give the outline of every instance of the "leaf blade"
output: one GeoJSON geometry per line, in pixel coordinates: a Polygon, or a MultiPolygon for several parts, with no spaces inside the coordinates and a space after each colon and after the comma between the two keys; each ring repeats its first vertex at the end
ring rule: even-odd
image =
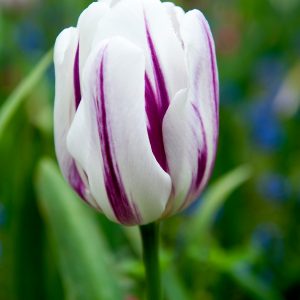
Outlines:
{"type": "Polygon", "coordinates": [[[243,165],[231,171],[223,176],[210,186],[204,196],[203,202],[187,226],[187,240],[194,240],[195,232],[200,239],[207,233],[213,222],[213,219],[218,210],[224,203],[229,195],[242,184],[246,181],[251,177],[252,172],[251,168],[247,165],[243,165]]]}
{"type": "Polygon", "coordinates": [[[47,226],[51,230],[58,253],[59,263],[59,268],[61,272],[66,293],[68,299],[84,300],[93,299],[97,300],[105,299],[110,300],[123,299],[121,290],[117,283],[117,277],[112,266],[112,258],[109,252],[99,229],[98,224],[91,210],[82,203],[69,188],[60,175],[55,163],[48,159],[43,159],[40,163],[38,168],[36,184],[36,188],[39,198],[39,206],[44,216],[47,226]]]}
{"type": "Polygon", "coordinates": [[[41,59],[34,68],[31,72],[16,88],[12,93],[6,100],[2,106],[0,110],[0,140],[6,127],[11,119],[14,115],[22,103],[25,98],[36,85],[42,77],[52,62],[53,51],[51,48],[41,59]]]}

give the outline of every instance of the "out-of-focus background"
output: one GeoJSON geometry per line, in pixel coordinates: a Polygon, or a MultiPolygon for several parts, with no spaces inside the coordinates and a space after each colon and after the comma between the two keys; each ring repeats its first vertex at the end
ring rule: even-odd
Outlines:
{"type": "MultiPolygon", "coordinates": [[[[162,258],[163,284],[167,300],[211,300],[215,299],[244,300],[300,300],[300,108],[300,0],[191,0],[177,2],[187,10],[194,8],[201,9],[210,22],[216,43],[220,80],[220,139],[216,165],[210,185],[197,203],[180,215],[164,222],[162,226],[162,258]]],[[[52,113],[54,90],[54,74],[52,65],[44,72],[50,60],[48,55],[40,64],[41,57],[53,46],[56,37],[63,28],[76,25],[79,14],[91,2],[84,0],[0,0],[0,131],[0,300],[29,299],[104,299],[142,299],[144,292],[143,274],[137,231],[113,224],[81,203],[63,181],[53,159],[52,113]],[[11,106],[5,101],[25,78],[30,80],[9,99],[11,106]],[[25,94],[24,99],[19,101],[20,92],[25,94]],[[30,85],[40,77],[32,90],[30,85]],[[38,72],[30,73],[37,66],[38,72]]]]}

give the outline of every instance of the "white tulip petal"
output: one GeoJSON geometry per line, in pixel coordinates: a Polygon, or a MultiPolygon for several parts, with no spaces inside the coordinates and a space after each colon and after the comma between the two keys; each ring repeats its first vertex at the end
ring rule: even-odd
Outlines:
{"type": "MultiPolygon", "coordinates": [[[[87,101],[83,98],[82,98],[71,125],[67,137],[67,145],[68,151],[76,162],[77,166],[80,166],[80,168],[85,175],[89,183],[90,193],[95,189],[97,189],[103,193],[103,187],[101,191],[101,186],[97,181],[96,184],[94,178],[102,178],[101,165],[99,161],[98,152],[97,152],[99,148],[97,132],[92,130],[95,128],[91,126],[94,116],[90,112],[87,101]],[[80,148],[81,151],[75,151],[80,148]],[[91,174],[90,170],[95,172],[91,174]]],[[[91,196],[89,202],[92,206],[98,210],[103,211],[103,209],[98,201],[96,201],[95,197],[91,196]]]]}
{"type": "Polygon", "coordinates": [[[189,205],[199,194],[203,189],[211,173],[215,158],[218,133],[218,77],[217,73],[214,46],[209,27],[203,15],[198,11],[194,10],[186,14],[182,20],[181,29],[181,34],[184,44],[187,69],[189,81],[186,94],[180,92],[175,98],[166,114],[163,125],[164,140],[168,163],[173,184],[175,196],[172,203],[168,205],[169,209],[172,213],[189,205]]]}
{"type": "Polygon", "coordinates": [[[143,50],[146,56],[146,109],[148,122],[147,125],[152,150],[157,160],[165,171],[168,169],[165,154],[162,135],[162,124],[163,118],[171,100],[180,89],[185,88],[187,84],[184,60],[184,52],[180,41],[177,37],[172,24],[171,18],[160,1],[154,0],[123,0],[118,2],[102,20],[99,24],[97,33],[94,40],[94,45],[105,39],[115,36],[121,36],[127,39],[143,50]]]}
{"type": "Polygon", "coordinates": [[[68,28],[61,32],[56,41],[54,49],[54,54],[55,76],[56,81],[55,88],[54,122],[54,134],[57,157],[64,176],[68,178],[70,162],[71,158],[67,151],[66,144],[66,136],[74,115],[75,111],[73,75],[73,69],[78,40],[77,30],[74,28],[68,28]]]}
{"type": "MultiPolygon", "coordinates": [[[[158,0],[142,0],[145,17],[148,47],[151,48],[149,38],[149,36],[153,44],[158,61],[162,72],[169,96],[169,100],[173,99],[176,93],[187,85],[187,75],[185,69],[183,48],[180,41],[177,36],[172,23],[172,19],[162,3],[158,0]]],[[[154,52],[150,49],[150,57],[153,59],[154,52]]]]}
{"type": "Polygon", "coordinates": [[[184,55],[180,40],[177,37],[172,24],[172,21],[163,4],[156,0],[122,0],[117,3],[100,21],[97,32],[95,35],[94,46],[105,39],[115,36],[121,36],[127,39],[142,49],[147,53],[146,58],[146,70],[152,84],[154,84],[154,74],[152,58],[152,54],[149,45],[149,34],[154,45],[158,61],[159,61],[161,70],[164,75],[170,100],[172,99],[178,91],[186,86],[186,76],[184,64],[184,55]]]}
{"type": "Polygon", "coordinates": [[[96,30],[100,21],[109,10],[109,5],[103,1],[99,2],[94,2],[89,5],[81,14],[79,18],[77,28],[78,28],[79,36],[80,49],[79,54],[79,58],[80,74],[82,70],[88,56],[91,50],[92,43],[95,36],[96,30]]]}
{"type": "Polygon", "coordinates": [[[179,6],[175,6],[172,2],[164,2],[162,3],[172,22],[173,28],[177,36],[181,43],[182,43],[182,39],[180,31],[180,25],[185,14],[184,10],[180,7],[179,6]]]}
{"type": "Polygon", "coordinates": [[[55,92],[54,119],[54,133],[56,152],[60,167],[65,178],[79,195],[88,202],[89,198],[88,184],[82,171],[70,155],[67,149],[66,142],[66,137],[75,113],[76,107],[76,95],[75,65],[78,42],[78,33],[76,28],[68,28],[61,32],[56,41],[54,51],[55,79],[56,77],[55,92]]]}
{"type": "Polygon", "coordinates": [[[171,190],[171,181],[169,176],[160,166],[153,155],[147,132],[144,96],[145,90],[144,76],[145,72],[145,58],[143,52],[136,46],[122,38],[116,37],[102,43],[96,47],[89,57],[83,75],[83,99],[80,106],[86,107],[81,111],[86,113],[83,120],[75,118],[68,137],[69,150],[76,160],[80,162],[88,176],[92,193],[106,215],[117,222],[130,225],[137,224],[144,224],[159,219],[165,209],[171,190]],[[77,133],[86,131],[85,140],[82,144],[82,136],[77,133]],[[78,129],[86,125],[86,129],[78,129]]]}
{"type": "Polygon", "coordinates": [[[111,8],[112,7],[121,1],[123,0],[98,0],[98,1],[107,3],[107,6],[108,4],[111,8]]]}

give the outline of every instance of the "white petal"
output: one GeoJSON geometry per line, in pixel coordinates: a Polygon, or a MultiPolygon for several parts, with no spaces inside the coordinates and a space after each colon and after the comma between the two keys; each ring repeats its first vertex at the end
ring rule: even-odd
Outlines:
{"type": "Polygon", "coordinates": [[[72,158],[68,151],[66,143],[67,135],[75,114],[76,107],[74,78],[74,67],[75,59],[78,43],[78,33],[76,28],[68,28],[61,32],[56,41],[54,49],[55,81],[56,81],[55,88],[54,121],[54,132],[55,146],[58,162],[65,178],[73,188],[83,199],[92,204],[93,200],[90,194],[87,179],[83,171],[77,163],[72,158]]]}
{"type": "Polygon", "coordinates": [[[186,87],[186,76],[184,62],[184,55],[180,40],[177,37],[173,27],[171,19],[160,1],[154,0],[121,0],[105,16],[98,25],[98,30],[95,36],[94,44],[96,44],[105,39],[115,36],[122,36],[143,49],[146,55],[146,70],[154,86],[155,84],[152,56],[149,46],[146,25],[153,41],[163,75],[164,75],[170,100],[174,97],[177,91],[186,87]]]}
{"type": "Polygon", "coordinates": [[[111,7],[115,5],[121,1],[123,0],[98,0],[98,1],[107,3],[107,5],[109,5],[111,7]]]}
{"type": "Polygon", "coordinates": [[[171,214],[179,209],[183,203],[189,191],[192,179],[193,167],[193,158],[197,152],[196,139],[191,145],[193,138],[190,123],[191,118],[190,107],[187,100],[187,90],[185,89],[179,91],[173,100],[165,116],[163,123],[163,132],[164,142],[167,158],[170,175],[172,179],[173,189],[173,197],[169,202],[167,211],[164,213],[167,215],[171,214]]]}
{"type": "Polygon", "coordinates": [[[162,121],[170,102],[178,91],[187,86],[186,75],[186,70],[184,62],[184,52],[180,41],[176,35],[173,27],[171,18],[167,12],[164,5],[159,0],[123,0],[118,2],[102,20],[99,24],[98,31],[95,36],[94,45],[105,39],[115,36],[121,36],[127,39],[137,46],[140,47],[145,54],[146,62],[146,101],[147,123],[152,150],[157,160],[163,169],[167,170],[165,154],[162,135],[162,121]]]}
{"type": "Polygon", "coordinates": [[[142,51],[131,43],[121,38],[115,38],[101,43],[89,57],[83,74],[83,99],[80,105],[86,107],[81,111],[85,113],[84,119],[75,118],[68,139],[69,150],[77,161],[82,165],[88,176],[92,193],[100,205],[105,214],[110,218],[123,224],[133,224],[148,223],[159,218],[165,209],[171,190],[171,183],[169,175],[162,170],[153,155],[147,133],[144,97],[145,89],[144,77],[145,69],[145,59],[142,51]],[[121,190],[125,192],[125,198],[114,199],[111,195],[115,195],[121,190]],[[84,131],[86,140],[83,144],[82,134],[77,134],[84,131]],[[108,186],[114,178],[115,186],[108,186]],[[83,130],[78,128],[84,126],[88,127],[83,130]]]}
{"type": "MultiPolygon", "coordinates": [[[[103,187],[99,183],[94,180],[102,177],[101,166],[98,155],[97,151],[99,148],[98,141],[98,137],[93,129],[96,129],[91,126],[91,121],[94,116],[90,114],[90,110],[87,106],[87,103],[83,97],[78,108],[67,136],[67,145],[69,153],[71,153],[80,169],[82,169],[84,174],[86,174],[89,185],[90,193],[94,190],[96,190],[100,193],[104,194],[103,187]],[[75,151],[79,148],[80,146],[80,151],[75,151]],[[93,173],[91,174],[90,169],[93,173]]],[[[98,210],[102,211],[101,203],[97,202],[92,195],[88,199],[88,201],[92,206],[98,210]]]]}
{"type": "MultiPolygon", "coordinates": [[[[180,39],[177,36],[173,26],[172,21],[163,4],[157,0],[142,0],[145,14],[145,19],[147,23],[149,32],[157,54],[165,80],[170,99],[173,99],[176,93],[183,88],[186,88],[187,84],[186,79],[186,71],[184,61],[184,54],[180,39]]],[[[154,57],[152,52],[150,57],[154,57]]]]}
{"type": "Polygon", "coordinates": [[[56,152],[59,164],[65,178],[68,179],[70,166],[72,158],[70,156],[67,150],[66,143],[66,136],[75,113],[75,101],[73,75],[74,62],[75,58],[78,41],[78,34],[76,28],[68,28],[61,32],[56,41],[54,49],[55,80],[55,93],[54,116],[54,133],[56,152]]]}
{"type": "Polygon", "coordinates": [[[181,26],[181,34],[184,43],[189,82],[186,94],[182,92],[177,95],[175,100],[171,105],[165,117],[163,127],[164,140],[167,157],[175,193],[174,203],[169,204],[170,211],[173,212],[186,206],[197,197],[206,184],[211,173],[215,157],[218,132],[218,79],[213,41],[211,35],[207,22],[201,13],[195,10],[187,13],[184,17],[181,26]]]}
{"type": "Polygon", "coordinates": [[[184,10],[180,7],[179,6],[175,6],[172,2],[163,2],[164,7],[170,18],[172,22],[173,28],[177,36],[181,43],[182,43],[182,39],[180,31],[180,25],[185,14],[184,10]]]}
{"type": "Polygon", "coordinates": [[[88,56],[91,50],[92,42],[95,36],[96,30],[100,21],[103,17],[109,10],[109,6],[105,2],[101,1],[102,2],[94,2],[89,5],[81,14],[79,18],[77,28],[78,28],[79,36],[80,49],[79,54],[79,63],[80,69],[82,72],[83,67],[88,56]]]}

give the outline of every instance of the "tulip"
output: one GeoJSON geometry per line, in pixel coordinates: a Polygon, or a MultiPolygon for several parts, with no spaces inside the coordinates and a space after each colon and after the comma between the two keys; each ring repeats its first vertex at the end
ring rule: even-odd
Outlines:
{"type": "Polygon", "coordinates": [[[211,175],[215,159],[218,135],[219,94],[218,87],[218,75],[214,43],[209,25],[201,12],[195,9],[186,13],[180,8],[170,3],[162,3],[158,0],[103,0],[93,3],[80,14],[77,26],[63,30],[56,40],[54,56],[56,84],[55,91],[54,124],[56,153],[60,167],[65,178],[82,199],[113,221],[126,225],[143,225],[174,215],[188,206],[201,194],[211,175]]]}

